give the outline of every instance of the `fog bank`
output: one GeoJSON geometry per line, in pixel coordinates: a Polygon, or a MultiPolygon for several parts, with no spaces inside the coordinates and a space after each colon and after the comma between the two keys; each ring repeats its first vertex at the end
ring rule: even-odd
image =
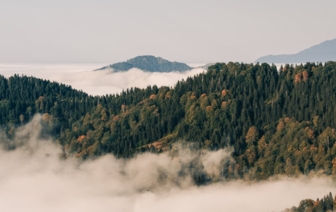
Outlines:
{"type": "Polygon", "coordinates": [[[149,85],[166,86],[174,86],[178,81],[205,71],[203,68],[196,68],[186,72],[178,72],[162,73],[156,72],[152,73],[143,71],[135,68],[125,72],[114,73],[110,70],[98,71],[92,71],[105,65],[101,64],[0,64],[0,74],[9,77],[15,74],[32,76],[69,85],[76,89],[84,91],[92,95],[103,95],[107,94],[120,93],[121,91],[132,87],[145,88],[149,85]]]}
{"type": "Polygon", "coordinates": [[[19,128],[13,140],[8,140],[2,131],[0,135],[1,148],[0,153],[0,206],[3,211],[26,211],[30,212],[59,211],[67,212],[78,211],[85,211],[155,212],[168,212],[173,211],[180,212],[191,211],[195,212],[212,211],[226,211],[235,212],[248,211],[252,212],[281,211],[294,205],[298,205],[299,201],[306,198],[316,199],[322,197],[331,191],[335,195],[336,185],[332,180],[326,177],[314,178],[301,177],[295,179],[285,178],[257,183],[251,183],[240,181],[226,182],[222,181],[205,186],[195,186],[189,174],[181,174],[181,170],[187,169],[186,164],[198,158],[205,171],[212,176],[216,176],[220,170],[220,166],[224,162],[233,160],[230,156],[231,149],[225,149],[215,152],[202,151],[197,154],[188,149],[183,148],[183,144],[175,145],[172,151],[161,154],[142,154],[128,160],[122,159],[117,159],[111,155],[107,155],[94,160],[80,161],[74,158],[60,159],[61,149],[54,140],[41,139],[40,134],[41,127],[41,116],[35,116],[33,120],[28,124],[19,128]],[[17,146],[14,150],[9,151],[7,146],[17,146]]]}

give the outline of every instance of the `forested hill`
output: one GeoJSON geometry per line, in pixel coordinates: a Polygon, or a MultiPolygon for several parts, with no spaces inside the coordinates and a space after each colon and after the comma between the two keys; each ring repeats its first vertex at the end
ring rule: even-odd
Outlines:
{"type": "Polygon", "coordinates": [[[276,67],[265,64],[246,64],[234,63],[222,64],[218,63],[210,67],[207,72],[178,82],[173,88],[150,86],[145,89],[130,88],[120,94],[93,97],[64,85],[30,77],[17,75],[9,78],[0,77],[0,123],[5,129],[9,137],[13,136],[16,127],[29,121],[35,113],[41,113],[46,124],[46,131],[56,137],[64,150],[64,156],[72,155],[81,158],[94,157],[107,153],[112,153],[119,157],[129,157],[136,153],[145,151],[160,152],[169,149],[171,144],[180,139],[196,143],[195,147],[213,150],[230,146],[234,147],[233,156],[236,162],[225,164],[223,174],[225,178],[237,178],[264,179],[277,174],[285,174],[289,176],[308,173],[312,171],[320,171],[331,175],[336,174],[336,114],[335,110],[336,100],[336,63],[329,62],[325,64],[309,63],[297,66],[283,66],[278,72],[276,67]]]}
{"type": "Polygon", "coordinates": [[[294,206],[283,211],[284,212],[331,212],[335,211],[336,207],[336,195],[334,199],[333,196],[331,192],[329,194],[320,199],[313,200],[311,199],[305,199],[301,201],[300,202],[298,206],[299,207],[294,206]]]}
{"type": "Polygon", "coordinates": [[[125,62],[121,62],[106,66],[99,69],[96,71],[102,70],[106,70],[111,69],[115,72],[120,72],[127,71],[133,68],[137,68],[147,72],[166,72],[179,71],[181,72],[193,69],[186,64],[184,63],[175,62],[171,62],[160,57],[158,57],[147,55],[149,56],[140,56],[130,59],[125,62]]]}

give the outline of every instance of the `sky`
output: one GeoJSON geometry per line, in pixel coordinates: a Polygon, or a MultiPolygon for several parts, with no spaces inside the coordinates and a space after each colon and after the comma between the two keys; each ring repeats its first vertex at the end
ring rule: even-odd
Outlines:
{"type": "Polygon", "coordinates": [[[108,64],[123,61],[139,55],[153,55],[162,57],[169,60],[190,63],[225,62],[229,61],[252,62],[261,56],[272,54],[295,53],[311,46],[336,37],[336,29],[334,25],[336,18],[336,0],[281,0],[241,0],[237,1],[227,0],[128,0],[63,0],[55,1],[33,0],[2,0],[0,10],[0,63],[104,63],[108,64]]]}

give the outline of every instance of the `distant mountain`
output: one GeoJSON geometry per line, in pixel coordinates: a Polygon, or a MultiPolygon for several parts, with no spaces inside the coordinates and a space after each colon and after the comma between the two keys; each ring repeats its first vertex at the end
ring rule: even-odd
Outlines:
{"type": "Polygon", "coordinates": [[[137,68],[148,72],[168,72],[177,71],[181,72],[193,69],[191,67],[184,63],[175,62],[171,62],[160,57],[150,56],[139,56],[134,58],[130,59],[125,62],[121,62],[106,66],[99,69],[97,69],[97,71],[101,70],[112,69],[116,72],[120,72],[127,71],[133,68],[137,68]]]}
{"type": "Polygon", "coordinates": [[[260,58],[256,60],[256,62],[277,63],[298,63],[315,62],[319,62],[336,61],[336,39],[332,39],[334,40],[329,40],[321,43],[299,52],[297,54],[271,55],[265,56],[260,58]]]}

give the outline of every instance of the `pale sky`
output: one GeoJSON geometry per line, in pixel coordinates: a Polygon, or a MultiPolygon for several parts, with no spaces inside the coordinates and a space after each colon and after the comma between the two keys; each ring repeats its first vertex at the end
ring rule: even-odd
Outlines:
{"type": "Polygon", "coordinates": [[[55,1],[37,0],[0,0],[0,62],[7,63],[112,63],[126,60],[139,55],[153,55],[162,57],[169,60],[189,63],[222,62],[232,61],[245,62],[252,62],[261,56],[272,54],[295,53],[311,46],[336,37],[336,29],[335,25],[336,17],[336,0],[330,0],[236,0],[99,0],[59,0],[55,1]]]}

